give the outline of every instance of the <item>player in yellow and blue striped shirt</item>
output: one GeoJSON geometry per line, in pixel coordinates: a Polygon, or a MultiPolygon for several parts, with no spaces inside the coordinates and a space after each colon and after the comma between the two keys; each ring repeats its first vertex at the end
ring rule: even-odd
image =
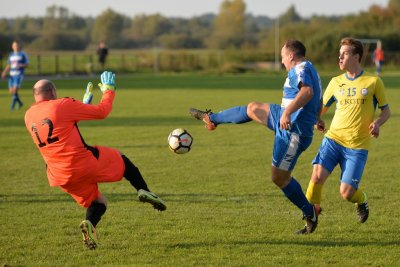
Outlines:
{"type": "MultiPolygon", "coordinates": [[[[363,46],[360,41],[352,38],[343,38],[340,45],[339,66],[345,73],[333,78],[330,82],[324,94],[321,112],[321,117],[335,101],[336,109],[330,128],[325,135],[318,153],[313,161],[313,171],[306,195],[308,200],[315,205],[320,205],[322,186],[337,164],[341,167],[341,177],[340,193],[345,200],[355,203],[359,222],[363,223],[368,219],[369,210],[366,193],[358,188],[367,159],[370,138],[379,136],[380,128],[390,116],[390,109],[385,96],[383,83],[380,78],[364,71],[360,64],[363,53],[363,46]],[[382,111],[374,121],[374,115],[377,106],[382,111]]],[[[319,130],[325,132],[325,124],[320,118],[315,127],[319,130]]]]}

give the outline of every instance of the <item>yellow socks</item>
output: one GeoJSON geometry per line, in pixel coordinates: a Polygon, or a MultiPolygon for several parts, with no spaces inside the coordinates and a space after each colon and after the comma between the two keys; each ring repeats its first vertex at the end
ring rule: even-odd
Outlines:
{"type": "Polygon", "coordinates": [[[309,202],[313,204],[320,204],[321,200],[322,190],[323,184],[316,184],[312,181],[310,181],[307,189],[306,196],[309,202]]]}
{"type": "Polygon", "coordinates": [[[358,189],[355,193],[350,200],[350,202],[360,204],[366,201],[367,199],[366,195],[362,190],[358,189]]]}

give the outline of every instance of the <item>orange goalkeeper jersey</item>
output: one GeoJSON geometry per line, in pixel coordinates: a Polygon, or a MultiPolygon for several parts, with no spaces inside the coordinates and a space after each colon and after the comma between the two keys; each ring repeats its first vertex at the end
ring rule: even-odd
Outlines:
{"type": "Polygon", "coordinates": [[[27,111],[25,115],[25,124],[40,152],[47,166],[47,174],[50,186],[54,186],[63,185],[90,174],[91,170],[90,166],[96,166],[97,159],[90,149],[85,143],[78,129],[77,123],[82,120],[87,120],[102,119],[106,118],[111,111],[113,102],[115,95],[115,91],[109,90],[104,93],[100,103],[97,105],[88,105],[71,98],[62,98],[34,103],[27,111]]]}

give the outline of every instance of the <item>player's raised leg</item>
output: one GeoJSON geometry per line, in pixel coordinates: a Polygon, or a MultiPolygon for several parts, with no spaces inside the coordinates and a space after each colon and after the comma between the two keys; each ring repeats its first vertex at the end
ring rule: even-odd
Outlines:
{"type": "Polygon", "coordinates": [[[250,119],[258,123],[266,125],[268,124],[268,120],[270,109],[270,104],[266,103],[254,102],[252,102],[247,105],[247,114],[250,119]]]}
{"type": "Polygon", "coordinates": [[[269,111],[269,104],[256,102],[252,102],[247,105],[243,106],[238,106],[234,107],[215,113],[211,112],[211,110],[207,110],[203,111],[193,108],[189,108],[189,113],[194,117],[199,120],[201,120],[205,123],[205,127],[209,130],[214,130],[220,124],[224,124],[228,123],[239,124],[245,123],[253,120],[263,124],[267,124],[268,115],[269,111]]]}

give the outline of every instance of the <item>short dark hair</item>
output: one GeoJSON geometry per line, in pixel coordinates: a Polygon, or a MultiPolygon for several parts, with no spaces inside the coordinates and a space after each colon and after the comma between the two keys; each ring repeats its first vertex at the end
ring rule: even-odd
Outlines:
{"type": "Polygon", "coordinates": [[[306,49],[303,43],[297,40],[287,40],[284,46],[290,51],[294,53],[296,57],[305,57],[306,53],[306,49]]]}
{"type": "Polygon", "coordinates": [[[363,49],[364,51],[363,45],[361,41],[354,38],[348,37],[346,37],[342,39],[340,43],[340,46],[347,45],[351,47],[351,53],[354,55],[358,54],[359,56],[359,61],[360,63],[363,56],[363,49]]]}

